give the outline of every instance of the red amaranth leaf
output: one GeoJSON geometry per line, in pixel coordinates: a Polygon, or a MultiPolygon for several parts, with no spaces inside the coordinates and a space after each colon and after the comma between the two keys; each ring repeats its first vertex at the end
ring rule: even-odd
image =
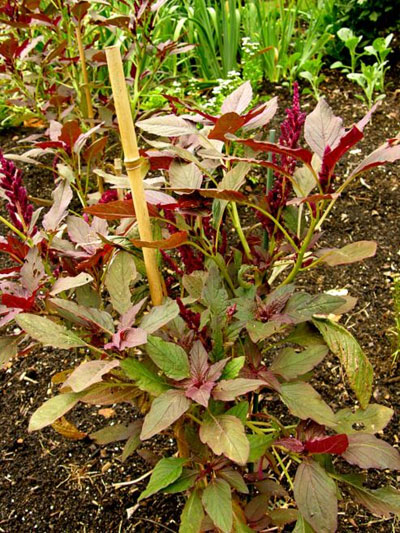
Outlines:
{"type": "Polygon", "coordinates": [[[300,148],[289,148],[275,144],[267,142],[261,141],[257,141],[253,139],[234,139],[234,141],[247,146],[257,152],[258,151],[265,153],[271,152],[289,156],[293,158],[301,161],[306,164],[310,164],[313,156],[312,152],[306,149],[300,148]]]}
{"type": "Polygon", "coordinates": [[[349,445],[349,441],[347,435],[343,434],[338,435],[325,437],[309,440],[305,442],[305,448],[309,453],[316,454],[322,453],[335,454],[339,455],[345,452],[349,445]]]}
{"type": "Polygon", "coordinates": [[[225,135],[228,133],[233,134],[243,126],[246,122],[246,118],[239,115],[235,112],[229,112],[219,117],[213,129],[208,136],[209,139],[214,139],[218,140],[225,141],[225,135]]]}
{"type": "MultiPolygon", "coordinates": [[[[115,220],[125,218],[135,218],[135,212],[132,200],[119,200],[106,203],[99,203],[85,208],[84,212],[102,219],[111,220],[115,220]]],[[[147,204],[150,216],[154,217],[158,216],[158,210],[150,204],[147,204]]]]}
{"type": "Polygon", "coordinates": [[[27,311],[31,310],[35,303],[35,296],[33,295],[27,298],[20,297],[8,294],[2,294],[1,299],[2,304],[9,308],[17,308],[22,310],[27,311]]]}
{"type": "Polygon", "coordinates": [[[78,138],[82,133],[82,131],[79,125],[79,120],[70,120],[65,123],[62,127],[61,134],[58,140],[62,141],[72,150],[75,143],[78,138]]]}
{"type": "Polygon", "coordinates": [[[149,248],[167,250],[176,248],[187,242],[187,231],[181,231],[173,234],[167,239],[152,241],[146,241],[131,239],[131,243],[135,246],[141,248],[149,248]]]}

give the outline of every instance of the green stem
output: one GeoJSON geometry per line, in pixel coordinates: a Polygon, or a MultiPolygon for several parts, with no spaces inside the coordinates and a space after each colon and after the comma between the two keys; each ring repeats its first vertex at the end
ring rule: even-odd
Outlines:
{"type": "Polygon", "coordinates": [[[230,213],[233,225],[237,233],[244,250],[247,259],[251,260],[252,258],[250,248],[247,241],[242,229],[236,203],[231,201],[230,206],[230,213]]]}
{"type": "Polygon", "coordinates": [[[311,223],[307,234],[303,242],[300,250],[298,253],[297,259],[294,266],[292,270],[286,279],[281,283],[279,287],[286,285],[292,282],[295,278],[301,267],[303,261],[304,255],[309,245],[314,234],[316,223],[317,225],[317,221],[315,218],[311,223]]]}
{"type": "Polygon", "coordinates": [[[2,216],[0,214],[0,221],[4,224],[12,231],[17,235],[25,242],[31,247],[32,243],[30,239],[13,225],[6,219],[2,216]]]}
{"type": "Polygon", "coordinates": [[[279,464],[287,480],[292,491],[294,490],[293,482],[288,472],[287,468],[284,464],[278,453],[275,448],[276,447],[272,447],[272,449],[273,453],[279,464]]]}
{"type": "Polygon", "coordinates": [[[288,242],[296,252],[299,252],[299,248],[283,226],[281,225],[279,221],[268,212],[261,208],[255,204],[249,203],[248,206],[253,208],[254,209],[255,209],[274,222],[274,223],[281,231],[285,236],[288,242]]]}

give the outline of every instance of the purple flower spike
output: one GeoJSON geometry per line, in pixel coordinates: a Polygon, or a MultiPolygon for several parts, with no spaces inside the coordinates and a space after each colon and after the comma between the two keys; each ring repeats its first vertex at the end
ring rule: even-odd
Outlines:
{"type": "Polygon", "coordinates": [[[22,171],[16,167],[12,161],[6,159],[0,149],[0,186],[8,200],[6,207],[13,225],[19,230],[26,233],[31,222],[33,211],[33,206],[29,203],[26,189],[23,184],[22,177],[22,171]]]}

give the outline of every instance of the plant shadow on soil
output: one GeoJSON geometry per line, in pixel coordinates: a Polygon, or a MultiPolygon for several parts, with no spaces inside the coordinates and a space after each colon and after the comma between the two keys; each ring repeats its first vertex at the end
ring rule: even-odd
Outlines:
{"type": "MultiPolygon", "coordinates": [[[[98,448],[89,438],[79,441],[67,440],[50,428],[31,434],[26,433],[30,414],[57,389],[50,384],[51,376],[61,370],[77,366],[80,354],[46,348],[13,362],[12,366],[0,372],[1,409],[0,414],[0,533],[29,532],[85,533],[108,532],[178,532],[180,514],[184,501],[182,496],[157,495],[136,505],[136,499],[147,483],[148,477],[136,483],[119,486],[115,484],[137,479],[150,470],[155,461],[164,454],[172,455],[175,450],[172,438],[168,436],[152,440],[141,455],[136,454],[123,463],[118,458],[122,449],[118,442],[98,448]]],[[[353,240],[374,239],[378,242],[377,256],[362,263],[334,268],[320,268],[297,282],[297,286],[311,292],[347,288],[350,294],[358,298],[357,307],[342,319],[364,348],[375,369],[373,400],[398,410],[400,403],[399,377],[391,358],[392,348],[388,332],[393,325],[391,285],[394,273],[400,272],[400,165],[389,165],[365,175],[363,181],[354,183],[341,198],[329,219],[321,243],[328,246],[340,246],[353,240]]],[[[353,150],[345,165],[338,169],[338,176],[397,132],[400,119],[400,93],[391,91],[375,114],[359,147],[361,151],[353,150]]],[[[335,410],[352,404],[338,361],[332,357],[316,372],[314,379],[319,391],[335,410]]],[[[363,116],[365,108],[354,96],[355,87],[331,74],[325,85],[335,89],[323,93],[334,110],[348,126],[363,116]]],[[[364,531],[369,527],[375,532],[395,532],[396,521],[374,517],[352,502],[344,492],[345,498],[340,504],[339,532],[364,531]]],[[[89,433],[110,423],[129,422],[138,415],[132,406],[125,404],[102,414],[99,408],[76,407],[69,417],[81,430],[89,433]]],[[[52,189],[52,177],[29,166],[24,166],[26,183],[31,195],[49,197],[52,189]]],[[[367,478],[370,487],[375,488],[385,483],[399,485],[396,473],[371,471],[367,478]]],[[[398,417],[396,413],[382,438],[398,446],[398,417]]],[[[5,152],[15,146],[15,136],[21,136],[20,130],[0,134],[0,145],[5,152]]],[[[279,90],[281,117],[288,100],[286,89],[279,90]]],[[[264,398],[270,410],[275,410],[273,396],[264,398]]],[[[307,99],[303,108],[309,112],[316,103],[307,99]]],[[[400,74],[392,71],[394,82],[400,74]]]]}

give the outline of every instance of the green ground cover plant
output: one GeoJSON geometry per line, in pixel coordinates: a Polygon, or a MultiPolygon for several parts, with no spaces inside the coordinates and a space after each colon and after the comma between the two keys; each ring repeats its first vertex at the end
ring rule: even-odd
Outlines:
{"type": "MultiPolygon", "coordinates": [[[[393,410],[371,401],[373,369],[359,343],[340,322],[340,317],[352,309],[356,299],[325,293],[311,294],[295,287],[296,278],[319,266],[331,268],[370,258],[376,251],[375,241],[351,242],[340,248],[319,246],[322,227],[329,234],[329,214],[347,186],[370,168],[400,160],[400,139],[391,137],[339,180],[337,165],[360,140],[374,110],[348,128],[322,98],[308,116],[301,109],[297,84],[276,142],[269,142],[269,125],[277,110],[277,97],[252,108],[253,92],[249,80],[224,99],[218,112],[212,113],[176,97],[166,96],[172,112],[143,117],[137,123],[147,143],[142,150],[144,175],[149,168],[157,173],[146,179],[146,199],[153,224],[154,242],[139,241],[132,202],[130,198],[117,199],[107,191],[102,201],[71,210],[72,200],[81,192],[59,168],[51,208],[35,210],[29,202],[20,171],[8,157],[0,156],[0,187],[9,215],[0,219],[10,232],[0,240],[0,248],[12,265],[0,271],[1,360],[3,364],[40,346],[75,351],[81,362],[51,378],[60,385],[59,393],[33,412],[28,429],[34,432],[51,425],[60,432],[79,439],[87,436],[64,417],[76,404],[107,405],[125,402],[136,405],[127,424],[105,426],[89,436],[99,444],[125,440],[122,460],[127,460],[144,442],[161,434],[176,439],[177,453],[160,459],[139,501],[159,492],[185,494],[186,502],[180,521],[180,533],[213,530],[247,532],[293,523],[293,532],[333,532],[337,530],[337,509],[344,485],[354,499],[375,514],[387,516],[400,514],[400,493],[390,486],[368,489],[361,471],[368,469],[400,469],[400,453],[377,435],[392,419],[393,410]],[[334,411],[320,395],[317,367],[333,356],[340,362],[354,405],[334,411]],[[141,248],[156,247],[165,282],[165,300],[161,306],[150,306],[141,248]],[[255,169],[266,168],[269,178],[254,195],[245,186],[255,169]]],[[[122,174],[105,176],[112,184],[111,191],[128,190],[128,179],[122,174]]]]}

